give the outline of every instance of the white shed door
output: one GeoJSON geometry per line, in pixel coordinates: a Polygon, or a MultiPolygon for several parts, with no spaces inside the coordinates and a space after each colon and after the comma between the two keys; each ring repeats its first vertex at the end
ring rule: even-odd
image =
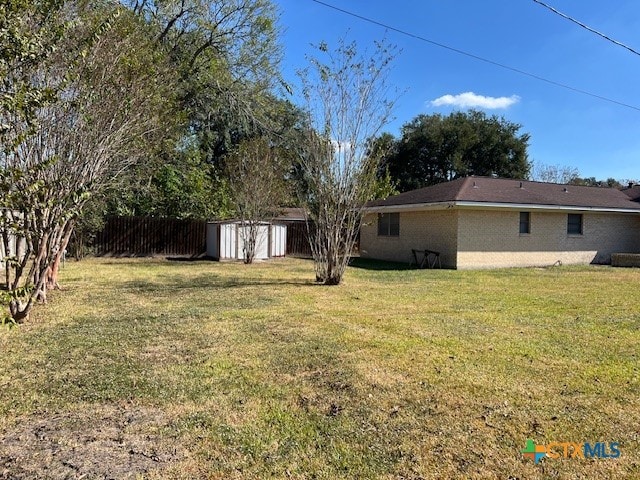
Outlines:
{"type": "Polygon", "coordinates": [[[287,230],[285,225],[271,225],[271,251],[270,253],[271,257],[281,257],[285,256],[286,252],[286,236],[287,230]]]}
{"type": "Polygon", "coordinates": [[[237,259],[236,251],[236,224],[220,224],[220,259],[237,259]]]}

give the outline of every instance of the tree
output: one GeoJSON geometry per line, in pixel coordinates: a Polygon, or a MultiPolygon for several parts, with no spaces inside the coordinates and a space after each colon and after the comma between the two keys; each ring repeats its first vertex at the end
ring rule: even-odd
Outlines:
{"type": "Polygon", "coordinates": [[[531,180],[550,183],[567,184],[583,186],[587,186],[622,189],[626,185],[635,183],[633,181],[623,180],[618,180],[611,177],[604,180],[599,180],[594,177],[580,177],[580,172],[576,167],[557,165],[536,164],[532,167],[531,180]]]}
{"type": "Polygon", "coordinates": [[[288,196],[286,191],[285,176],[289,169],[287,164],[276,148],[269,139],[262,137],[242,142],[236,151],[228,156],[226,163],[230,189],[236,212],[240,220],[240,230],[244,246],[243,257],[246,264],[252,263],[255,258],[259,232],[259,228],[262,222],[270,220],[278,214],[282,204],[288,196]]]}
{"type": "Polygon", "coordinates": [[[577,168],[564,165],[548,165],[540,163],[534,163],[531,173],[531,180],[550,183],[567,184],[572,183],[579,178],[579,172],[577,168]]]}
{"type": "MultiPolygon", "coordinates": [[[[53,86],[32,81],[29,72],[48,59],[59,45],[68,24],[62,20],[62,0],[15,0],[0,3],[0,109],[4,112],[10,112],[30,126],[36,116],[35,110],[54,99],[57,92],[53,86]]],[[[15,131],[12,124],[5,122],[0,125],[0,137],[4,151],[13,149],[21,138],[19,132],[15,131]]]]}
{"type": "Polygon", "coordinates": [[[622,189],[624,185],[627,185],[634,182],[626,182],[617,180],[611,177],[604,180],[598,180],[594,177],[582,178],[577,176],[571,179],[570,183],[574,185],[592,186],[608,188],[613,188],[622,189]]]}
{"type": "Polygon", "coordinates": [[[396,153],[397,143],[394,137],[389,133],[383,133],[378,137],[373,139],[369,139],[367,155],[379,159],[379,163],[376,176],[376,182],[372,195],[370,199],[384,199],[399,193],[396,183],[392,178],[389,170],[389,166],[384,159],[392,157],[396,153]]]}
{"type": "Polygon", "coordinates": [[[186,137],[195,136],[206,161],[213,163],[231,151],[244,139],[256,136],[256,129],[269,130],[274,123],[271,106],[273,87],[282,82],[279,70],[281,50],[278,40],[277,13],[271,0],[128,0],[130,7],[155,29],[158,41],[166,48],[179,75],[177,94],[186,119],[186,137]]]}
{"type": "Polygon", "coordinates": [[[277,12],[272,0],[126,0],[125,4],[149,27],[160,46],[167,52],[173,69],[178,73],[174,88],[179,108],[177,115],[182,122],[180,128],[148,153],[145,162],[128,171],[118,186],[114,184],[105,200],[105,213],[116,214],[205,218],[223,218],[230,215],[224,158],[244,140],[262,136],[286,136],[295,108],[275,95],[275,90],[283,83],[279,71],[281,53],[278,38],[277,12]],[[208,196],[207,203],[201,201],[208,196]]]}
{"type": "Polygon", "coordinates": [[[34,109],[30,122],[11,108],[1,111],[0,122],[8,124],[16,134],[15,148],[4,152],[0,158],[0,186],[7,219],[26,246],[19,256],[9,261],[4,283],[9,290],[23,291],[25,295],[10,302],[10,314],[15,322],[25,321],[36,300],[46,301],[47,290],[56,286],[58,266],[75,224],[88,199],[144,154],[148,144],[170,124],[169,115],[172,95],[167,86],[168,71],[162,54],[155,47],[155,42],[132,16],[121,8],[106,3],[75,11],[72,4],[65,13],[76,17],[64,40],[49,58],[19,72],[25,82],[57,93],[49,102],[34,109]]]}
{"type": "Polygon", "coordinates": [[[29,0],[17,0],[0,3],[0,200],[0,235],[2,240],[0,264],[4,267],[0,303],[3,309],[0,318],[2,322],[13,321],[13,314],[21,304],[26,303],[33,290],[32,285],[19,281],[14,271],[26,268],[18,261],[24,250],[24,243],[19,239],[24,233],[23,222],[15,202],[20,194],[16,187],[21,172],[12,169],[6,159],[14,155],[23,140],[34,131],[38,110],[56,98],[59,86],[32,81],[32,73],[51,56],[61,41],[67,24],[62,19],[62,1],[52,0],[33,1],[29,0]]]}
{"type": "Polygon", "coordinates": [[[519,133],[521,126],[496,116],[488,117],[485,113],[473,110],[468,112],[455,112],[448,116],[421,114],[403,126],[401,137],[384,161],[388,167],[392,178],[397,183],[399,191],[407,191],[469,175],[490,176],[497,176],[509,178],[527,178],[530,167],[527,156],[527,150],[529,135],[519,133]]]}
{"type": "Polygon", "coordinates": [[[373,194],[380,159],[369,151],[369,139],[375,138],[390,118],[394,100],[390,99],[386,78],[395,52],[383,43],[376,43],[376,50],[371,57],[358,54],[355,43],[346,44],[343,40],[333,52],[324,44],[318,45],[319,52],[326,60],[311,56],[309,68],[300,72],[308,115],[309,127],[304,150],[300,160],[304,188],[301,195],[301,202],[306,211],[317,282],[334,286],[340,283],[349,260],[359,229],[365,203],[373,194]]]}

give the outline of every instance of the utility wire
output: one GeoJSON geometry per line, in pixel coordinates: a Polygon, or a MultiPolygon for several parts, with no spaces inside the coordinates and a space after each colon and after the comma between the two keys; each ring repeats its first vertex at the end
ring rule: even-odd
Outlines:
{"type": "Polygon", "coordinates": [[[567,15],[559,11],[553,7],[539,0],[531,0],[534,2],[548,9],[554,13],[568,20],[614,44],[624,48],[637,55],[640,56],[640,52],[637,51],[631,47],[608,36],[567,15]]]}
{"type": "Polygon", "coordinates": [[[316,3],[347,15],[384,28],[415,39],[459,54],[480,61],[547,83],[552,85],[595,98],[624,107],[638,111],[640,111],[640,107],[635,106],[615,100],[584,90],[565,84],[513,67],[446,45],[406,31],[335,6],[320,0],[310,0],[316,3]]]}

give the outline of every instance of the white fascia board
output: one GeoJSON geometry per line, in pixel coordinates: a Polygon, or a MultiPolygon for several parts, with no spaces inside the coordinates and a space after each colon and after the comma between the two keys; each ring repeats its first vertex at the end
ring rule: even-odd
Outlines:
{"type": "Polygon", "coordinates": [[[441,210],[455,208],[464,209],[487,210],[508,210],[529,211],[552,212],[596,212],[640,214],[640,208],[635,209],[631,208],[595,207],[529,204],[498,203],[459,201],[452,201],[448,202],[440,202],[413,204],[365,207],[364,213],[406,212],[415,211],[422,211],[441,210]]]}
{"type": "Polygon", "coordinates": [[[640,214],[640,208],[635,209],[631,208],[601,207],[574,206],[562,205],[523,204],[503,203],[470,202],[454,202],[455,207],[467,209],[496,210],[520,210],[518,211],[529,210],[555,212],[561,211],[590,212],[625,213],[640,214]]]}

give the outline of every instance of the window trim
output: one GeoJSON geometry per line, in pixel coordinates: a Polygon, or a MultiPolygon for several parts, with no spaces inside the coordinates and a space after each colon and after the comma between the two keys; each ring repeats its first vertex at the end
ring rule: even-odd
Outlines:
{"type": "Polygon", "coordinates": [[[582,236],[584,233],[584,221],[583,214],[579,213],[569,213],[567,216],[567,235],[576,236],[582,236]],[[575,229],[576,224],[578,227],[578,231],[571,231],[573,226],[575,229]],[[580,223],[573,222],[571,221],[572,217],[574,220],[578,219],[580,223]]]}
{"type": "Polygon", "coordinates": [[[378,213],[378,219],[377,232],[378,236],[383,237],[400,237],[400,212],[390,212],[388,213],[378,213]]]}
{"type": "Polygon", "coordinates": [[[531,233],[531,212],[526,211],[522,211],[520,212],[519,221],[519,234],[522,235],[530,235],[531,233]],[[526,215],[526,220],[524,223],[523,220],[523,215],[526,215]],[[523,231],[523,226],[527,226],[526,227],[525,231],[523,231]]]}

